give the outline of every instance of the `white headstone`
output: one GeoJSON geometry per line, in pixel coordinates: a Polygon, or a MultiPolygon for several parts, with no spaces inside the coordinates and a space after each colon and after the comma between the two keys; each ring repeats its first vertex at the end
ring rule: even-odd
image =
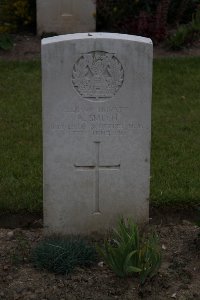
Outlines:
{"type": "Polygon", "coordinates": [[[44,33],[51,33],[51,32],[59,34],[82,32],[95,31],[96,25],[95,15],[96,11],[96,6],[94,0],[37,0],[37,29],[38,35],[42,35],[44,33]]]}
{"type": "Polygon", "coordinates": [[[44,222],[47,232],[64,233],[80,233],[103,232],[114,225],[120,216],[131,217],[137,222],[148,222],[150,167],[151,110],[152,68],[152,43],[150,39],[134,36],[104,33],[93,33],[91,34],[75,34],[43,39],[42,44],[43,94],[43,129],[44,151],[44,222]]]}

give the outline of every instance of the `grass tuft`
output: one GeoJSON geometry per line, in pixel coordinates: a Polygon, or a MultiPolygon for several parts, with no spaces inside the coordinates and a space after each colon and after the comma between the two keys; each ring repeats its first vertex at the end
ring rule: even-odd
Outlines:
{"type": "Polygon", "coordinates": [[[95,248],[83,239],[79,237],[73,236],[67,237],[49,237],[39,243],[33,251],[32,254],[32,260],[35,266],[40,269],[46,269],[51,272],[58,274],[68,274],[76,267],[90,266],[94,262],[96,261],[96,253],[95,248]]]}
{"type": "Polygon", "coordinates": [[[178,27],[177,31],[170,36],[169,37],[166,44],[167,44],[168,47],[173,50],[180,50],[185,47],[199,40],[200,34],[200,9],[198,9],[196,13],[193,17],[191,22],[187,24],[182,25],[178,27]]]}
{"type": "Polygon", "coordinates": [[[13,41],[10,35],[6,33],[0,33],[0,49],[5,50],[3,51],[8,51],[12,49],[13,47],[13,41]]]}

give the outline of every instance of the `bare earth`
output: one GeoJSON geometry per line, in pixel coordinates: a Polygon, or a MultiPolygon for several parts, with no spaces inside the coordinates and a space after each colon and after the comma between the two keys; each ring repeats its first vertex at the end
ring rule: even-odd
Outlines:
{"type": "Polygon", "coordinates": [[[27,300],[31,299],[66,300],[80,300],[84,299],[101,300],[113,300],[111,299],[130,300],[144,299],[153,300],[157,299],[162,300],[172,299],[185,300],[200,299],[200,228],[186,221],[179,225],[151,225],[151,230],[156,231],[159,235],[162,248],[162,265],[159,273],[141,288],[137,279],[121,279],[116,276],[105,265],[97,264],[89,269],[76,269],[70,276],[56,275],[43,271],[36,270],[31,263],[30,256],[30,251],[43,236],[42,229],[36,229],[28,230],[16,229],[12,231],[8,229],[0,229],[0,299],[7,299],[12,300],[22,299],[27,300]]]}
{"type": "MultiPolygon", "coordinates": [[[[101,300],[110,300],[114,299],[127,300],[139,300],[137,299],[160,300],[174,299],[181,300],[200,300],[200,228],[194,225],[193,221],[196,219],[192,213],[191,223],[188,221],[182,221],[179,213],[177,211],[174,216],[169,212],[167,213],[168,219],[163,223],[159,216],[159,212],[153,212],[154,225],[149,225],[149,229],[155,231],[159,234],[160,240],[162,247],[162,265],[159,273],[141,288],[137,279],[121,279],[116,276],[106,266],[101,263],[95,265],[89,269],[77,269],[69,276],[54,275],[45,271],[36,270],[31,263],[30,255],[31,251],[43,236],[43,230],[40,228],[33,229],[32,222],[35,217],[25,216],[5,216],[0,218],[0,226],[9,228],[7,229],[0,229],[0,300],[27,300],[31,299],[42,300],[80,300],[84,299],[101,300]],[[19,229],[18,227],[28,226],[31,222],[32,229],[27,230],[19,229]],[[174,220],[178,221],[179,224],[175,224],[174,220]]],[[[7,52],[0,50],[0,59],[7,60],[32,60],[40,58],[40,45],[41,41],[38,37],[32,36],[19,36],[14,36],[14,47],[11,51],[7,52]]],[[[154,57],[200,56],[200,43],[195,44],[197,45],[179,52],[169,52],[160,47],[154,47],[154,57]]]]}

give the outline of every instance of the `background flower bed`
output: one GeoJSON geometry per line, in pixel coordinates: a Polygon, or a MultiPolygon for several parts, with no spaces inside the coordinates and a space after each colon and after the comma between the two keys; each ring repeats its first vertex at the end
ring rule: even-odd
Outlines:
{"type": "Polygon", "coordinates": [[[1,0],[0,7],[0,33],[4,33],[6,32],[10,33],[23,32],[35,32],[36,30],[36,0],[1,0]]]}
{"type": "MultiPolygon", "coordinates": [[[[186,24],[191,22],[193,16],[197,10],[200,4],[200,0],[96,0],[97,8],[96,20],[97,24],[97,31],[106,31],[133,34],[147,36],[153,39],[155,44],[164,40],[172,28],[176,28],[181,24],[186,24]]],[[[36,32],[36,0],[1,0],[0,7],[0,33],[5,32],[13,33],[26,32],[36,32]]]]}
{"type": "Polygon", "coordinates": [[[127,0],[97,0],[97,31],[112,31],[124,33],[133,34],[151,37],[155,44],[164,40],[168,34],[169,30],[176,27],[180,24],[185,24],[191,21],[193,15],[197,11],[200,0],[127,0]]]}

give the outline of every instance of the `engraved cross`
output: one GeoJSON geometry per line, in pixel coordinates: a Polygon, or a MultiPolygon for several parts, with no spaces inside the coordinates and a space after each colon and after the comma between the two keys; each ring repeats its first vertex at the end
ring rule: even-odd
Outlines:
{"type": "Polygon", "coordinates": [[[119,170],[120,168],[120,164],[114,165],[100,165],[100,142],[98,141],[93,143],[95,144],[95,149],[96,157],[95,164],[86,165],[82,165],[74,164],[74,166],[77,170],[81,171],[85,171],[94,170],[95,172],[95,209],[94,213],[100,213],[100,200],[99,202],[100,194],[100,189],[99,178],[99,174],[100,170],[119,170]]]}

